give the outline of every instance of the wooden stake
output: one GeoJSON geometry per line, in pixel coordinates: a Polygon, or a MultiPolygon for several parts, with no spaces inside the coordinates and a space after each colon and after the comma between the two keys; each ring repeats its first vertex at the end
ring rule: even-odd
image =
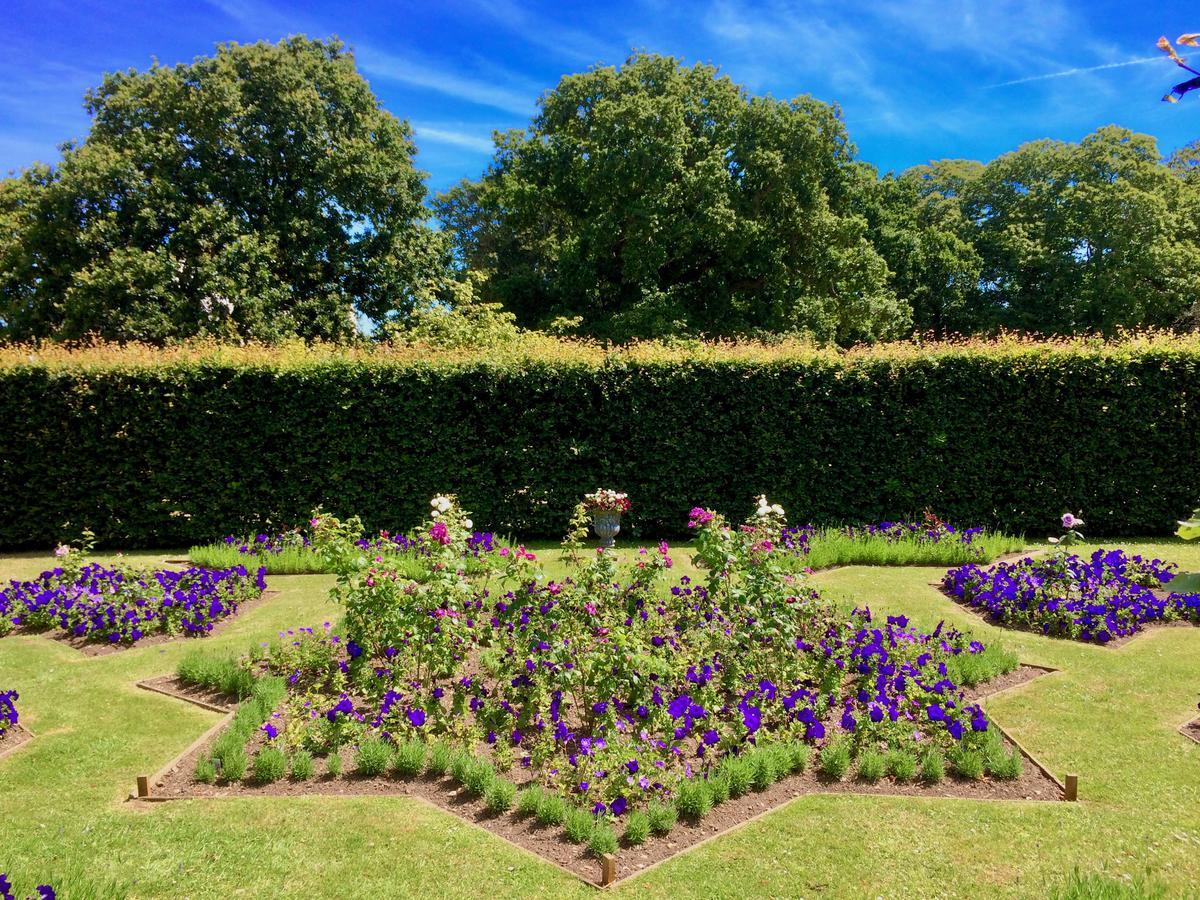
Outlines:
{"type": "Polygon", "coordinates": [[[601,854],[602,874],[601,886],[607,886],[616,881],[616,857],[610,854],[601,854]]]}
{"type": "Polygon", "coordinates": [[[149,776],[141,775],[137,777],[137,796],[140,798],[150,798],[150,789],[149,776]]]}
{"type": "Polygon", "coordinates": [[[1078,800],[1078,774],[1067,774],[1065,781],[1065,800],[1073,802],[1078,800]]]}

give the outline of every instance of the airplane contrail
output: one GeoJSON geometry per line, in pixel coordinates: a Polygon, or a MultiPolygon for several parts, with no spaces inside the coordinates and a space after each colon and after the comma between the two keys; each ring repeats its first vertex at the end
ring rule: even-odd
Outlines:
{"type": "Polygon", "coordinates": [[[1044,80],[1066,77],[1098,71],[1136,65],[1165,60],[1164,56],[1152,56],[1131,60],[1088,67],[1074,68],[1057,72],[1021,78],[988,86],[992,88],[1011,86],[1044,80]]]}

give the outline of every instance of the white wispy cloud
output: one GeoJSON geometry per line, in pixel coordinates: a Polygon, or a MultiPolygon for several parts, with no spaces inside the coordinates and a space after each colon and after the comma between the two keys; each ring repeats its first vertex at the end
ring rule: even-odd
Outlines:
{"type": "Polygon", "coordinates": [[[990,88],[1006,87],[1041,81],[1075,76],[1100,71],[1163,61],[1163,56],[1149,56],[1135,59],[1086,67],[1079,67],[1048,73],[1019,78],[986,86],[990,88]]]}
{"type": "Polygon", "coordinates": [[[481,105],[528,117],[534,108],[536,95],[530,91],[476,79],[450,72],[423,60],[412,60],[359,45],[354,53],[362,70],[378,78],[423,88],[481,105]]]}
{"type": "Polygon", "coordinates": [[[470,0],[471,8],[495,21],[530,45],[538,47],[557,57],[588,65],[608,60],[614,51],[621,51],[625,49],[596,37],[595,32],[563,25],[554,18],[536,15],[517,0],[470,0]]]}
{"type": "Polygon", "coordinates": [[[484,154],[491,154],[494,148],[492,140],[475,133],[454,128],[417,122],[413,122],[412,126],[417,138],[459,147],[484,154]]]}

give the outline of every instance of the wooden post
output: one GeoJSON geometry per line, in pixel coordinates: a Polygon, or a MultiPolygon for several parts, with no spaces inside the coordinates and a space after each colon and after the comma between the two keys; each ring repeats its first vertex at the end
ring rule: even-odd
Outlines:
{"type": "Polygon", "coordinates": [[[610,886],[616,879],[616,857],[610,854],[601,854],[602,876],[601,886],[610,886]]]}
{"type": "Polygon", "coordinates": [[[1067,774],[1065,781],[1065,801],[1074,802],[1078,800],[1078,774],[1067,774]]]}
{"type": "Polygon", "coordinates": [[[137,794],[138,798],[150,798],[150,790],[149,777],[144,775],[139,775],[137,778],[137,794]]]}

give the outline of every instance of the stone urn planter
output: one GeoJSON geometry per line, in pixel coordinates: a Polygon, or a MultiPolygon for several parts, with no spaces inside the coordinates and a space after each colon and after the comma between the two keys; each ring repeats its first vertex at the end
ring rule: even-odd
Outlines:
{"type": "Polygon", "coordinates": [[[615,545],[615,539],[620,530],[622,512],[618,510],[595,510],[592,514],[592,529],[600,540],[600,547],[611,548],[615,545]]]}

